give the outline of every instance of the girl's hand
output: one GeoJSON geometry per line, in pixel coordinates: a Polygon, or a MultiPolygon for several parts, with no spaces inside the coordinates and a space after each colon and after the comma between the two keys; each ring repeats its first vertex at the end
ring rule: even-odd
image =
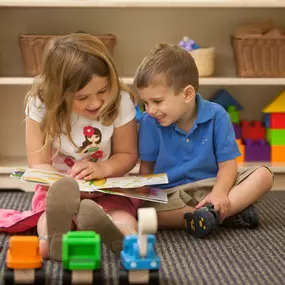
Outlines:
{"type": "Polygon", "coordinates": [[[86,180],[99,179],[105,178],[105,173],[103,164],[99,162],[93,162],[85,160],[81,160],[83,161],[75,162],[70,172],[70,176],[74,178],[79,180],[82,179],[86,180]]]}
{"type": "Polygon", "coordinates": [[[202,207],[207,204],[213,204],[216,211],[219,212],[219,217],[221,223],[225,218],[227,214],[230,210],[230,202],[228,196],[225,194],[219,194],[212,192],[206,196],[195,208],[198,209],[202,207]]]}

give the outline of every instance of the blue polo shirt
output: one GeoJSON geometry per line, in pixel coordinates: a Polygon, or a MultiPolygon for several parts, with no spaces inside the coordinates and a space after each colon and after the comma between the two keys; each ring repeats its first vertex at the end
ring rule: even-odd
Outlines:
{"type": "Polygon", "coordinates": [[[139,137],[139,156],[142,161],[155,162],[155,166],[154,173],[168,173],[169,184],[160,186],[160,188],[170,188],[175,186],[208,178],[216,177],[218,170],[218,163],[234,159],[240,155],[238,147],[236,143],[234,130],[228,114],[223,107],[215,103],[204,100],[197,92],[196,98],[197,110],[197,116],[189,133],[186,133],[177,127],[176,122],[166,127],[160,126],[159,122],[145,112],[140,120],[139,137]]]}

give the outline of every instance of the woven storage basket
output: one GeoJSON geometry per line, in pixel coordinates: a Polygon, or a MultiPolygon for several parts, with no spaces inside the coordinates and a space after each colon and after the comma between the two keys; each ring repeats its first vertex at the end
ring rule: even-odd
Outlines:
{"type": "Polygon", "coordinates": [[[247,36],[232,36],[232,43],[234,52],[236,67],[237,74],[242,77],[285,77],[285,35],[278,35],[271,37],[267,37],[263,35],[249,35],[247,36]]]}
{"type": "MultiPolygon", "coordinates": [[[[49,40],[56,37],[60,37],[60,35],[37,35],[21,34],[19,37],[19,42],[26,76],[30,76],[32,77],[40,74],[42,67],[42,59],[44,48],[49,40]]],[[[103,42],[110,52],[112,54],[114,47],[116,43],[116,37],[111,34],[98,34],[100,35],[93,34],[103,42]]]]}
{"type": "Polygon", "coordinates": [[[189,52],[192,56],[194,59],[198,69],[199,75],[201,77],[208,77],[213,75],[214,74],[215,66],[215,49],[214,47],[211,47],[207,48],[200,48],[189,52]]]}

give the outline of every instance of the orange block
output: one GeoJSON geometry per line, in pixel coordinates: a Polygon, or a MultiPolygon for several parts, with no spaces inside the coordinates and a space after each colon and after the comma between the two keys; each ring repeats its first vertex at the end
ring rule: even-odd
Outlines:
{"type": "Polygon", "coordinates": [[[283,145],[275,146],[275,145],[273,146],[272,144],[271,149],[271,162],[285,162],[285,146],[283,145]]]}
{"type": "Polygon", "coordinates": [[[12,236],[9,241],[9,249],[7,255],[6,262],[6,266],[11,269],[34,269],[42,267],[42,258],[39,253],[39,238],[36,236],[12,236]]]}
{"type": "Polygon", "coordinates": [[[245,154],[245,146],[242,144],[241,139],[236,139],[236,142],[238,146],[239,150],[241,154],[241,156],[237,157],[236,160],[238,163],[244,162],[245,154]]]}

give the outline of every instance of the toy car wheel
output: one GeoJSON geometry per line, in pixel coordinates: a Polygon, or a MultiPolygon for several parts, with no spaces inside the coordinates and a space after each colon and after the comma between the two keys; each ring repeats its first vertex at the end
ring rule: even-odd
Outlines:
{"type": "Polygon", "coordinates": [[[157,270],[151,270],[149,274],[150,274],[149,279],[149,285],[159,285],[159,271],[157,270]]]}
{"type": "Polygon", "coordinates": [[[36,269],[35,272],[35,280],[34,284],[37,285],[45,285],[46,282],[45,277],[46,277],[45,274],[45,270],[42,266],[42,268],[36,269]]]}
{"type": "Polygon", "coordinates": [[[119,272],[119,285],[129,285],[128,276],[128,271],[125,270],[121,268],[119,272]]]}
{"type": "Polygon", "coordinates": [[[103,285],[103,273],[101,269],[97,269],[99,270],[94,270],[93,273],[93,284],[100,285],[102,284],[103,285]]]}
{"type": "Polygon", "coordinates": [[[72,283],[71,284],[72,280],[72,272],[69,270],[63,270],[62,277],[62,284],[65,285],[71,285],[72,283]]]}
{"type": "Polygon", "coordinates": [[[4,284],[7,285],[14,285],[14,270],[12,269],[5,268],[4,275],[4,284]]]}
{"type": "MultiPolygon", "coordinates": [[[[151,270],[149,273],[149,285],[159,285],[159,271],[157,270],[151,270]]],[[[120,269],[119,276],[119,285],[130,285],[128,277],[129,271],[123,270],[125,269],[120,269]]],[[[139,285],[141,284],[136,284],[139,285]]]]}

